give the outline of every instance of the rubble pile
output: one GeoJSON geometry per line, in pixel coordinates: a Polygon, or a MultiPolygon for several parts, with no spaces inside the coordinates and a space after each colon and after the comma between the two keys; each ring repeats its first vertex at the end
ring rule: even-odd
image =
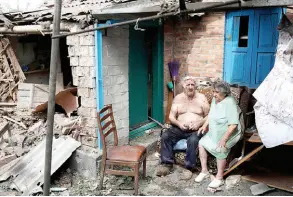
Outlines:
{"type": "Polygon", "coordinates": [[[14,52],[10,43],[9,39],[5,38],[1,38],[3,39],[0,39],[0,52],[1,50],[0,57],[0,101],[1,103],[6,102],[3,104],[15,103],[17,98],[17,88],[19,83],[23,82],[26,78],[19,64],[16,56],[14,52]]]}
{"type": "MultiPolygon", "coordinates": [[[[44,140],[47,131],[47,127],[46,114],[42,113],[36,114],[32,114],[26,110],[20,111],[15,108],[2,108],[0,111],[0,168],[6,164],[24,155],[30,151],[34,147],[44,140]]],[[[57,138],[62,135],[70,135],[77,140],[80,133],[82,121],[81,117],[75,116],[68,117],[64,114],[60,114],[56,113],[54,116],[54,128],[53,132],[55,137],[57,138]]]]}

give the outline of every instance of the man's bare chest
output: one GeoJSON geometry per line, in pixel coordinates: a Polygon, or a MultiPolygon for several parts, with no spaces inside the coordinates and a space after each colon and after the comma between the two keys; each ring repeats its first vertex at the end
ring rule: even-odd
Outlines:
{"type": "Polygon", "coordinates": [[[178,112],[179,114],[190,113],[198,114],[198,115],[202,114],[202,108],[199,102],[193,101],[195,102],[184,102],[178,106],[178,112]]]}

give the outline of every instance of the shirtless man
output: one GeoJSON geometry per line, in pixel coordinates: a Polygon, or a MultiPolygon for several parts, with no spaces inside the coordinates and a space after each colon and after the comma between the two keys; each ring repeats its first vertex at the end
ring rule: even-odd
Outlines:
{"type": "Polygon", "coordinates": [[[187,139],[187,146],[185,162],[185,166],[187,169],[194,170],[196,163],[196,150],[198,146],[198,143],[202,134],[197,132],[206,120],[209,110],[209,103],[204,95],[196,92],[196,83],[193,77],[188,76],[182,79],[183,92],[175,97],[172,105],[171,110],[169,117],[172,127],[162,134],[161,139],[161,165],[157,171],[157,175],[161,176],[169,174],[172,168],[174,163],[174,159],[173,148],[178,141],[182,139],[187,139]]]}

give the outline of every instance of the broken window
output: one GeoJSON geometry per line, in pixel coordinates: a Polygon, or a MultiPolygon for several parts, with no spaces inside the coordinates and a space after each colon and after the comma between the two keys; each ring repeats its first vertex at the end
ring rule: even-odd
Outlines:
{"type": "Polygon", "coordinates": [[[240,19],[239,32],[238,47],[248,47],[248,32],[249,26],[248,28],[249,24],[249,16],[241,16],[240,19]]]}

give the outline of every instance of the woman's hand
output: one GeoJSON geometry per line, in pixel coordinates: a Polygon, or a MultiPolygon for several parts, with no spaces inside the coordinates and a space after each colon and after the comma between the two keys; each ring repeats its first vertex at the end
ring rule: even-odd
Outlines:
{"type": "Polygon", "coordinates": [[[198,135],[203,134],[208,131],[208,126],[204,125],[198,129],[198,135]]]}
{"type": "Polygon", "coordinates": [[[219,141],[219,142],[217,147],[222,148],[226,148],[226,144],[227,140],[223,138],[219,141]]]}

